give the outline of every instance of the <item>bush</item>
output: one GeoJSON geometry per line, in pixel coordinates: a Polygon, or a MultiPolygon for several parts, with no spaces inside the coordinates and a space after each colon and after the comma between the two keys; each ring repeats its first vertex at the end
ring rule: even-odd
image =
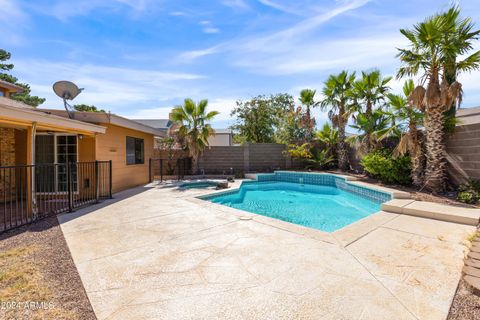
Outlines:
{"type": "Polygon", "coordinates": [[[411,164],[409,156],[405,156],[393,157],[390,151],[383,150],[379,151],[375,151],[363,157],[360,163],[363,167],[365,171],[373,177],[376,178],[385,183],[396,183],[404,185],[408,185],[411,184],[411,164]]]}
{"type": "Polygon", "coordinates": [[[480,181],[472,180],[470,180],[465,183],[461,184],[458,189],[459,192],[457,196],[457,199],[462,202],[470,204],[476,204],[480,199],[480,181]]]}

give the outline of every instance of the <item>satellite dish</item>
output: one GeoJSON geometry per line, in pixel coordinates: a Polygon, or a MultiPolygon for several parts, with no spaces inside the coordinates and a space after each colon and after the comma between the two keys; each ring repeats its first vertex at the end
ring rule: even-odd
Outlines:
{"type": "Polygon", "coordinates": [[[69,116],[73,120],[75,111],[73,107],[68,104],[67,100],[72,100],[76,97],[82,92],[83,88],[79,88],[73,83],[69,81],[59,81],[53,84],[53,90],[56,95],[63,99],[64,106],[69,116]]]}

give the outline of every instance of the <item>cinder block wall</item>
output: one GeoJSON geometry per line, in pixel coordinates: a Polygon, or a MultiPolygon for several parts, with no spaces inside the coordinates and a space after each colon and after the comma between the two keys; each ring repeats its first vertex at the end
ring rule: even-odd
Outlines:
{"type": "MultiPolygon", "coordinates": [[[[287,156],[284,152],[286,148],[285,145],[277,144],[247,144],[240,146],[213,146],[205,149],[199,160],[199,169],[204,170],[205,174],[227,174],[236,173],[259,172],[270,172],[277,169],[289,169],[301,167],[301,162],[293,161],[288,154],[287,156]]],[[[167,159],[167,155],[166,151],[157,149],[155,152],[155,158],[167,159]]],[[[186,156],[187,153],[177,152],[175,158],[186,156]]]]}
{"type": "Polygon", "coordinates": [[[470,125],[465,125],[457,126],[454,134],[447,138],[447,149],[449,164],[448,170],[452,182],[457,184],[463,182],[467,177],[473,179],[480,180],[480,124],[472,124],[470,125]]]}

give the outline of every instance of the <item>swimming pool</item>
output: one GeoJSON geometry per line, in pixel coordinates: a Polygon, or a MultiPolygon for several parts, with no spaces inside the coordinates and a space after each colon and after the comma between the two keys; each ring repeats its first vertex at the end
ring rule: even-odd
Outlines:
{"type": "Polygon", "coordinates": [[[301,225],[327,232],[332,232],[379,211],[381,203],[391,199],[391,195],[377,190],[357,186],[349,183],[343,178],[333,175],[308,173],[304,174],[280,172],[272,175],[259,175],[256,181],[243,183],[240,189],[211,196],[203,196],[202,199],[242,210],[301,225]]]}

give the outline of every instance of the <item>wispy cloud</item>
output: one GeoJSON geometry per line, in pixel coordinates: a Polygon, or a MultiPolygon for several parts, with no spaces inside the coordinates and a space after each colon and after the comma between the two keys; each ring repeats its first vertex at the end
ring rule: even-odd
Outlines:
{"type": "Polygon", "coordinates": [[[34,94],[47,98],[45,107],[60,107],[60,102],[51,89],[51,85],[57,80],[69,80],[86,89],[75,101],[75,103],[85,103],[97,105],[109,110],[121,110],[127,106],[128,112],[133,112],[135,108],[144,108],[162,104],[166,101],[183,98],[197,93],[194,85],[195,81],[206,78],[202,75],[168,71],[113,67],[90,64],[76,64],[38,60],[15,60],[16,72],[21,79],[28,79],[34,94]]]}
{"type": "Polygon", "coordinates": [[[38,5],[35,3],[30,4],[32,8],[44,14],[53,16],[59,20],[66,22],[71,18],[77,16],[84,16],[89,14],[93,11],[102,9],[115,10],[126,8],[134,15],[145,11],[152,2],[149,0],[101,0],[103,1],[90,0],[64,1],[59,0],[53,4],[48,6],[42,5],[38,5]]]}
{"type": "Polygon", "coordinates": [[[307,12],[294,9],[292,7],[286,6],[270,0],[258,0],[259,2],[265,6],[269,7],[282,12],[295,15],[305,15],[305,13],[307,12]]]}
{"type": "Polygon", "coordinates": [[[246,1],[244,0],[222,0],[222,4],[228,7],[238,10],[246,10],[250,9],[250,7],[246,1]]]}
{"type": "Polygon", "coordinates": [[[20,6],[18,2],[14,0],[0,0],[0,24],[2,27],[2,37],[5,42],[13,44],[18,44],[22,42],[21,29],[29,23],[29,19],[27,15],[20,6]]]}
{"type": "Polygon", "coordinates": [[[212,22],[208,20],[203,20],[205,21],[201,21],[200,24],[202,27],[202,31],[205,33],[209,33],[214,34],[212,33],[217,33],[221,30],[218,28],[214,27],[212,22]]]}

